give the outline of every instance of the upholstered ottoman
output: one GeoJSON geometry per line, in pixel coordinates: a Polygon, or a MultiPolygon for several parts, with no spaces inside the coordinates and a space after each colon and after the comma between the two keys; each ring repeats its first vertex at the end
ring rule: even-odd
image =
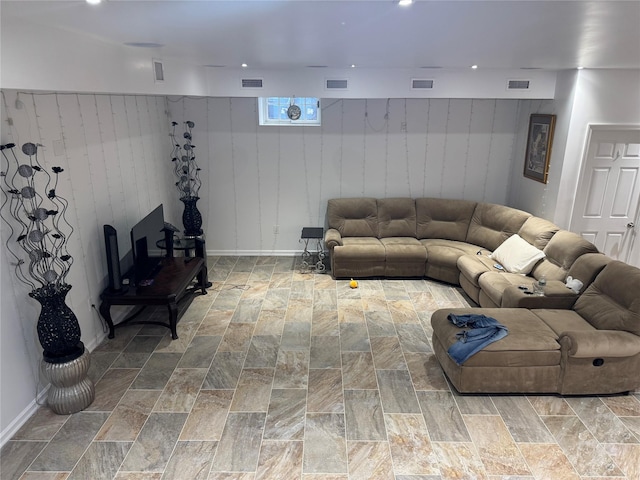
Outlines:
{"type": "Polygon", "coordinates": [[[454,325],[447,317],[449,313],[461,314],[470,313],[472,309],[442,309],[434,312],[431,321],[433,329],[433,349],[438,360],[450,381],[460,393],[547,393],[557,392],[561,373],[561,353],[557,334],[532,312],[526,309],[479,309],[478,313],[494,318],[508,329],[508,336],[488,345],[459,365],[447,353],[450,346],[459,340],[456,336],[463,329],[454,325]]]}

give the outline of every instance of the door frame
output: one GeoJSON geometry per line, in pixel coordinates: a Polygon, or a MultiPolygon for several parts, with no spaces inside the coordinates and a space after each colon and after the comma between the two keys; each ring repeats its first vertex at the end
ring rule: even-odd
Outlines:
{"type": "MultiPolygon", "coordinates": [[[[587,125],[587,133],[581,159],[577,182],[571,209],[571,213],[569,219],[569,229],[573,228],[576,215],[576,205],[577,193],[583,184],[585,170],[591,145],[592,138],[595,132],[609,131],[624,132],[631,132],[635,131],[640,132],[640,124],[590,124],[587,125]]],[[[640,248],[636,241],[640,235],[634,231],[634,234],[632,238],[629,253],[632,257],[635,250],[640,248]]],[[[636,220],[635,218],[636,229],[640,228],[640,199],[639,197],[636,212],[636,220]]]]}

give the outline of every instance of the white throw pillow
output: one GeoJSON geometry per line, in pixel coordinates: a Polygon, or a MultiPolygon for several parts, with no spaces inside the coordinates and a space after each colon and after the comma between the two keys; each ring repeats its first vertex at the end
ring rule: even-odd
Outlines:
{"type": "Polygon", "coordinates": [[[544,252],[530,244],[516,233],[502,243],[490,256],[505,268],[506,271],[513,273],[528,274],[539,260],[545,257],[544,252]]]}

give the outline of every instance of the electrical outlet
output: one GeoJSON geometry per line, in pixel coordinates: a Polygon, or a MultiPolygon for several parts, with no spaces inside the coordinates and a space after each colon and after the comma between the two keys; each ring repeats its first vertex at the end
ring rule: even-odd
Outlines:
{"type": "Polygon", "coordinates": [[[279,225],[274,225],[273,228],[273,233],[275,234],[279,234],[279,225]]]}

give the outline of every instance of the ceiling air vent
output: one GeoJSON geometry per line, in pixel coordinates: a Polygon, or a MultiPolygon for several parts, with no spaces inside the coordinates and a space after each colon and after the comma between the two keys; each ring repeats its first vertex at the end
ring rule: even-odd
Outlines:
{"type": "Polygon", "coordinates": [[[530,85],[530,81],[528,80],[508,80],[507,89],[510,90],[525,90],[529,89],[530,85]]]}
{"type": "Polygon", "coordinates": [[[435,82],[431,79],[412,79],[411,86],[412,89],[432,89],[435,82]]]}
{"type": "Polygon", "coordinates": [[[348,87],[348,80],[346,79],[327,79],[326,82],[326,89],[337,89],[346,90],[348,87]]]}
{"type": "Polygon", "coordinates": [[[263,88],[263,79],[258,78],[256,79],[251,79],[243,78],[242,81],[242,88],[251,88],[256,89],[263,88]]]}

